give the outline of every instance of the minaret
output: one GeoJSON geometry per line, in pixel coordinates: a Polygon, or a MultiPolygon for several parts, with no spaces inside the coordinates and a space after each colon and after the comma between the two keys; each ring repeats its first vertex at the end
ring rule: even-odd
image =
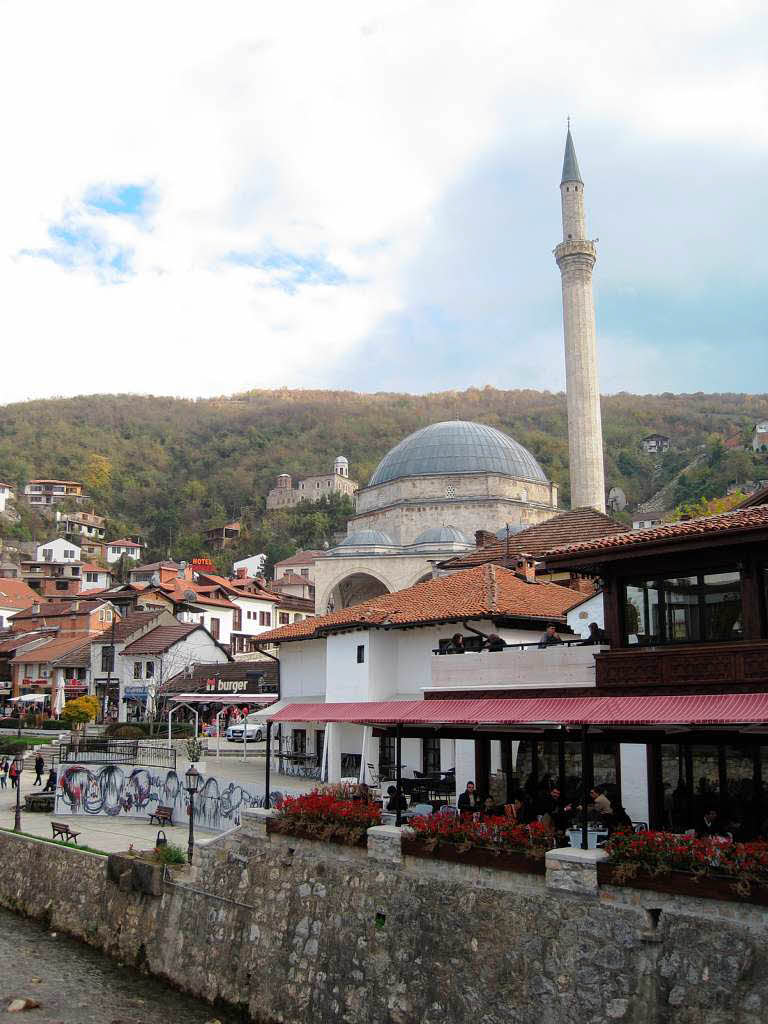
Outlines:
{"type": "Polygon", "coordinates": [[[569,127],[567,133],[561,185],[563,240],[553,252],[561,272],[562,286],[571,490],[571,508],[592,507],[605,513],[605,494],[600,399],[596,353],[596,335],[592,280],[593,267],[596,261],[596,247],[594,242],[587,239],[583,194],[584,188],[569,127]]]}

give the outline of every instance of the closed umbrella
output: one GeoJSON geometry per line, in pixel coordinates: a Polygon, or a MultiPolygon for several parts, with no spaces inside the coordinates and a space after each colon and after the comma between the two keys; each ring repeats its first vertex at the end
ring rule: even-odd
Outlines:
{"type": "Polygon", "coordinates": [[[59,717],[65,706],[65,692],[64,685],[63,683],[58,686],[54,707],[54,713],[56,717],[59,717]]]}

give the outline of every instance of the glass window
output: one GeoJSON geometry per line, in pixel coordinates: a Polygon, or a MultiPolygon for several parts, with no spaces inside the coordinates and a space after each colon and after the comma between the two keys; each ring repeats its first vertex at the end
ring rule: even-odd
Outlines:
{"type": "Polygon", "coordinates": [[[627,645],[638,644],[652,645],[668,643],[675,644],[690,642],[718,642],[743,639],[743,632],[741,619],[741,581],[739,571],[727,571],[629,582],[624,589],[624,640],[627,645]]]}
{"type": "Polygon", "coordinates": [[[133,671],[133,679],[142,679],[142,662],[134,662],[133,671]]]}
{"type": "Polygon", "coordinates": [[[114,671],[114,646],[106,646],[101,648],[101,672],[109,672],[114,671]]]}
{"type": "Polygon", "coordinates": [[[363,664],[365,661],[365,645],[357,645],[357,649],[356,656],[358,664],[363,664]]]}
{"type": "Polygon", "coordinates": [[[146,678],[152,678],[154,675],[154,662],[147,662],[146,665],[146,673],[145,671],[146,678]]]}
{"type": "Polygon", "coordinates": [[[440,773],[440,739],[435,737],[429,737],[422,740],[422,753],[423,773],[429,775],[434,775],[440,773]]]}

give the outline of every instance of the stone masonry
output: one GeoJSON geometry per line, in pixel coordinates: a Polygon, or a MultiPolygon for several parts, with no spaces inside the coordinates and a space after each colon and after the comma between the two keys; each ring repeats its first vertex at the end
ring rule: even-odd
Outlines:
{"type": "Polygon", "coordinates": [[[768,911],[762,908],[614,888],[600,891],[595,884],[599,852],[555,851],[548,856],[546,877],[402,855],[398,829],[380,826],[371,831],[367,850],[266,833],[267,811],[246,813],[242,827],[197,851],[194,870],[177,872],[158,897],[154,885],[136,884],[119,863],[116,882],[107,880],[106,858],[0,832],[0,904],[79,937],[111,955],[206,999],[222,998],[247,1010],[255,1022],[374,1024],[612,1024],[764,1024],[768,1010],[768,911]]]}

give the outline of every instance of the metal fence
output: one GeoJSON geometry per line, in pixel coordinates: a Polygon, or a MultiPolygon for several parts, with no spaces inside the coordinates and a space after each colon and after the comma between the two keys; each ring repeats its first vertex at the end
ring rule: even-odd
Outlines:
{"type": "Polygon", "coordinates": [[[91,763],[132,764],[171,769],[176,769],[176,749],[156,746],[136,740],[114,740],[88,737],[79,741],[59,745],[59,763],[91,763]]]}

